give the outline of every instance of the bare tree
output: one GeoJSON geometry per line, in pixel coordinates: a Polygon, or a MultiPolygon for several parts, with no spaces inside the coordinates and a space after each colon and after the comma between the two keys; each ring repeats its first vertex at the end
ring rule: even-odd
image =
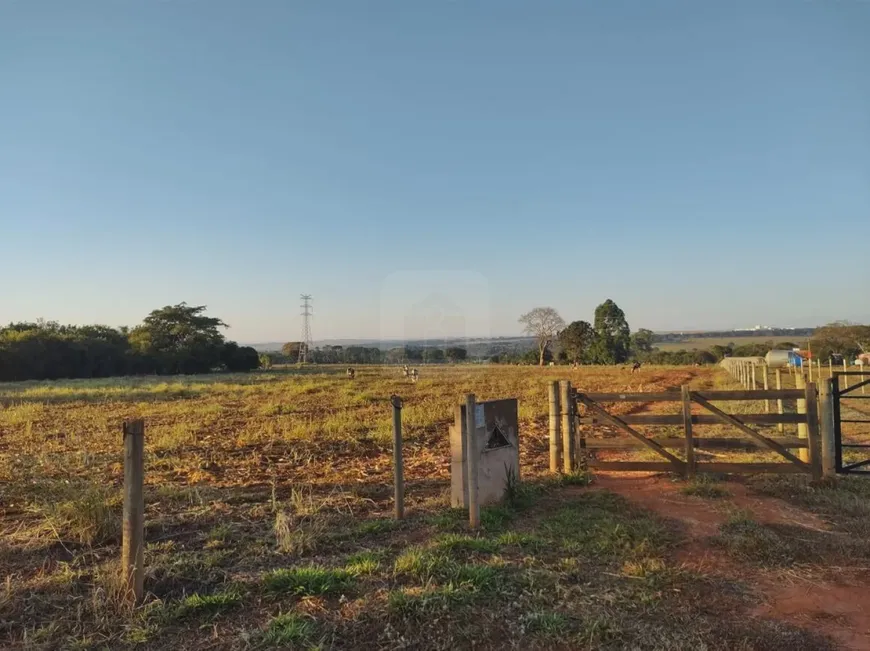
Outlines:
{"type": "Polygon", "coordinates": [[[565,322],[555,309],[550,307],[538,307],[523,315],[519,318],[519,322],[524,326],[523,331],[536,338],[539,350],[539,365],[543,366],[545,352],[550,344],[555,340],[560,330],[565,327],[565,322]]]}

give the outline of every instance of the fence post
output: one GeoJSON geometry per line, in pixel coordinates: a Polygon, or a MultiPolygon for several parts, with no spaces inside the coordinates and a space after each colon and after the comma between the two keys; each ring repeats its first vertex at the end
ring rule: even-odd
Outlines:
{"type": "Polygon", "coordinates": [[[836,473],[836,453],[835,448],[833,392],[833,379],[830,378],[820,384],[820,394],[819,398],[820,406],[820,428],[822,473],[824,478],[833,478],[836,473]]]}
{"type": "Polygon", "coordinates": [[[756,391],[757,387],[757,367],[755,363],[751,363],[751,389],[756,391]]]}
{"type": "Polygon", "coordinates": [[[469,526],[473,529],[479,528],[480,522],[480,506],[478,500],[478,470],[476,424],[476,400],[474,394],[467,394],[466,399],[467,460],[466,468],[468,477],[469,526]]]}
{"type": "Polygon", "coordinates": [[[808,363],[808,381],[811,382],[813,381],[813,361],[810,357],[807,361],[808,363]]]}
{"type": "Polygon", "coordinates": [[[555,474],[559,472],[560,468],[562,448],[562,443],[560,435],[560,418],[559,385],[557,381],[552,381],[548,383],[549,405],[549,429],[550,463],[550,472],[555,474]]]}
{"type": "Polygon", "coordinates": [[[401,414],[402,406],[402,398],[396,395],[392,395],[390,399],[393,409],[393,455],[394,477],[394,515],[397,520],[403,519],[404,515],[404,495],[402,422],[401,414]]]}
{"type": "MultiPolygon", "coordinates": [[[[849,375],[843,375],[843,389],[848,389],[850,385],[849,384],[849,375]]],[[[843,364],[843,369],[844,373],[848,371],[847,361],[844,355],[843,364]]]]}
{"type": "MultiPolygon", "coordinates": [[[[775,372],[775,378],[776,382],[775,385],[777,390],[782,390],[782,373],[780,368],[777,368],[775,372]]],[[[784,407],[782,398],[777,398],[777,411],[781,416],[784,412],[784,407]]],[[[784,423],[778,423],[777,428],[779,432],[784,432],[784,423]]]]}
{"type": "Polygon", "coordinates": [[[124,421],[123,428],[124,458],[124,492],[121,561],[122,578],[125,588],[125,598],[135,604],[141,603],[144,595],[144,421],[138,420],[124,421]]]}
{"type": "Polygon", "coordinates": [[[571,396],[571,383],[567,380],[562,380],[559,382],[560,388],[560,403],[562,419],[562,433],[563,443],[562,447],[563,461],[563,468],[565,473],[569,474],[573,472],[575,467],[574,458],[575,454],[572,423],[573,417],[571,410],[572,403],[571,396]]]}
{"type": "Polygon", "coordinates": [[[829,378],[832,378],[833,376],[833,364],[832,359],[833,358],[829,357],[829,378]]]}
{"type": "MultiPolygon", "coordinates": [[[[867,365],[862,363],[860,368],[861,372],[861,374],[860,379],[862,383],[865,382],[865,376],[864,371],[866,366],[867,365]]],[[[866,385],[862,384],[861,389],[861,394],[865,394],[866,385]]]]}
{"type": "Polygon", "coordinates": [[[686,477],[689,479],[694,478],[696,474],[696,468],[693,433],[692,429],[691,396],[688,385],[682,385],[681,389],[682,401],[682,410],[684,429],[686,441],[685,445],[686,463],[686,477]]]}
{"type": "MultiPolygon", "coordinates": [[[[803,439],[807,439],[807,425],[805,420],[798,423],[797,428],[797,437],[803,439]]],[[[805,399],[797,399],[797,413],[803,415],[807,413],[807,404],[805,399]]],[[[796,376],[796,388],[805,390],[807,385],[805,378],[802,373],[796,376]]],[[[809,453],[807,448],[799,448],[798,455],[801,460],[805,462],[809,462],[809,453]]]]}
{"type": "MultiPolygon", "coordinates": [[[[763,388],[765,391],[769,390],[769,377],[768,379],[769,372],[768,367],[766,364],[762,366],[763,374],[763,388]]],[[[771,409],[771,404],[770,400],[766,398],[764,401],[764,405],[765,413],[770,413],[771,409]]]]}
{"type": "Polygon", "coordinates": [[[806,385],[805,395],[807,419],[808,443],[809,462],[813,480],[818,481],[822,479],[822,468],[820,434],[817,385],[811,382],[806,385]]]}

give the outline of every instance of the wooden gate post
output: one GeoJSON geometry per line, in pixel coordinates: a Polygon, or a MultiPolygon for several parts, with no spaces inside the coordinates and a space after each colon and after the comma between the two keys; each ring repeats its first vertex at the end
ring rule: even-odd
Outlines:
{"type": "MultiPolygon", "coordinates": [[[[777,390],[782,390],[782,374],[781,369],[777,368],[775,373],[775,377],[776,383],[775,385],[777,390]]],[[[782,399],[778,397],[777,402],[777,411],[781,416],[784,412],[784,404],[782,399]]],[[[784,432],[784,424],[780,422],[777,426],[778,432],[784,432]]]]}
{"type": "Polygon", "coordinates": [[[564,473],[569,474],[573,472],[575,468],[575,450],[573,438],[573,430],[572,423],[574,416],[571,409],[573,405],[572,396],[572,389],[570,381],[566,380],[559,381],[560,389],[560,401],[562,420],[562,435],[563,443],[562,447],[563,463],[564,473]]]}
{"type": "Polygon", "coordinates": [[[121,561],[121,569],[125,598],[134,604],[141,603],[144,595],[144,421],[140,420],[124,421],[123,428],[124,458],[124,492],[121,561]]]}
{"type": "MultiPolygon", "coordinates": [[[[806,421],[805,420],[797,424],[797,437],[803,439],[807,439],[808,434],[806,421]]],[[[807,404],[806,399],[797,399],[797,413],[803,415],[807,413],[807,404]]],[[[796,389],[806,390],[807,384],[802,373],[796,376],[796,389]]],[[[805,462],[809,462],[809,452],[807,448],[799,448],[798,455],[801,460],[805,462]]]]}
{"type": "MultiPolygon", "coordinates": [[[[860,367],[861,374],[860,379],[861,383],[865,382],[865,375],[864,370],[865,372],[866,363],[862,363],[860,367]]],[[[865,390],[867,385],[862,384],[861,389],[861,393],[865,395],[865,390]]]]}
{"type": "Polygon", "coordinates": [[[751,363],[751,380],[750,382],[752,391],[757,389],[757,374],[756,372],[757,368],[755,363],[751,363]]]}
{"type": "Polygon", "coordinates": [[[820,394],[819,398],[820,408],[820,438],[822,472],[823,478],[833,478],[836,473],[836,459],[834,414],[832,378],[828,378],[819,385],[820,394]]]}
{"type": "Polygon", "coordinates": [[[685,449],[686,459],[686,479],[694,478],[696,474],[696,468],[693,433],[692,431],[691,396],[688,385],[682,385],[681,389],[682,401],[682,411],[685,437],[686,439],[685,449]]]}
{"type": "MultiPolygon", "coordinates": [[[[850,385],[849,382],[849,375],[843,375],[843,390],[848,389],[850,385]]],[[[845,374],[848,370],[847,361],[844,355],[843,364],[843,370],[845,374]]]]}
{"type": "Polygon", "coordinates": [[[393,409],[393,456],[394,478],[394,511],[395,519],[400,520],[404,518],[404,496],[402,423],[401,415],[402,405],[402,399],[396,395],[392,395],[390,399],[393,409]]]}
{"type": "Polygon", "coordinates": [[[469,517],[469,524],[472,529],[477,529],[480,525],[480,507],[478,499],[478,458],[476,427],[476,400],[474,394],[467,394],[466,399],[467,461],[469,517]]]}
{"type": "Polygon", "coordinates": [[[813,480],[818,481],[822,479],[822,465],[820,435],[817,385],[812,382],[806,384],[805,396],[807,420],[808,444],[807,453],[813,480]]]}
{"type": "MultiPolygon", "coordinates": [[[[763,388],[765,391],[769,390],[768,368],[766,364],[762,366],[763,374],[763,388]]],[[[771,407],[771,403],[769,399],[764,399],[764,407],[765,413],[770,413],[771,407]]]]}
{"type": "Polygon", "coordinates": [[[548,385],[549,409],[549,440],[550,462],[550,472],[555,474],[559,473],[561,461],[562,445],[562,441],[560,435],[560,416],[559,385],[557,381],[551,381],[548,385]]]}

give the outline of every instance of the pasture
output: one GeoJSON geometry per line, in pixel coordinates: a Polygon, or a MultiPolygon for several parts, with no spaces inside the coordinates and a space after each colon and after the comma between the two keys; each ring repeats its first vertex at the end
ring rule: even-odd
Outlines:
{"type": "Polygon", "coordinates": [[[870,489],[861,478],[813,487],[805,476],[731,480],[708,476],[689,483],[668,475],[548,474],[547,381],[564,378],[588,392],[658,391],[687,384],[697,389],[730,387],[732,380],[718,368],[646,367],[634,375],[618,367],[568,367],[424,366],[418,383],[403,380],[397,367],[358,367],[355,380],[346,379],[343,368],[281,369],[253,374],[0,384],[0,647],[15,649],[267,649],[491,649],[800,649],[863,648],[868,599],[861,588],[870,558],[870,489]],[[522,483],[511,488],[505,504],[483,508],[481,531],[468,531],[464,513],[449,508],[449,426],[455,406],[471,391],[481,400],[519,397],[522,483]],[[118,572],[122,463],[121,422],[138,417],[146,422],[146,601],[134,610],[122,604],[118,572]],[[392,520],[391,394],[404,398],[406,520],[392,520]],[[796,612],[786,606],[810,588],[829,597],[796,612]]]}

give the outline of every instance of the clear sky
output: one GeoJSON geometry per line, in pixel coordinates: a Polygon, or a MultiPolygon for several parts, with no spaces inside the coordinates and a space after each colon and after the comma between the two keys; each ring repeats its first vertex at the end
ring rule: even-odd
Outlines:
{"type": "Polygon", "coordinates": [[[205,305],[232,326],[227,336],[245,342],[298,339],[300,292],[314,294],[314,338],[414,337],[421,330],[459,335],[516,334],[518,315],[537,305],[555,306],[566,320],[590,319],[595,306],[609,296],[624,309],[633,328],[675,329],[814,324],[840,318],[870,321],[870,3],[858,0],[620,1],[403,1],[5,0],[0,12],[0,322],[44,318],[76,323],[136,324],[154,307],[182,301],[205,305]]]}

